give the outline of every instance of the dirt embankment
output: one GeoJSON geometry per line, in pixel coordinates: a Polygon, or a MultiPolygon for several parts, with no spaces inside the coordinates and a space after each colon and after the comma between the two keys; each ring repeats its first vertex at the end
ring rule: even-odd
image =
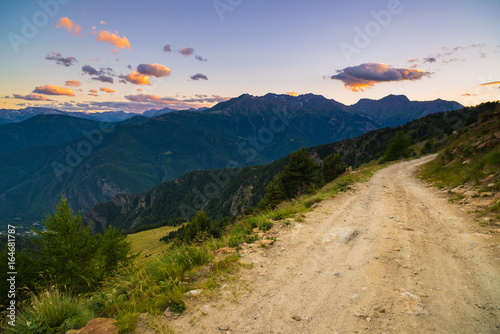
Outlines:
{"type": "Polygon", "coordinates": [[[446,195],[414,178],[414,168],[434,157],[425,158],[393,165],[375,174],[371,181],[356,185],[353,190],[321,203],[307,217],[304,223],[293,223],[291,227],[280,227],[278,241],[269,248],[257,247],[244,251],[243,262],[253,263],[253,269],[241,269],[238,282],[227,282],[218,297],[198,296],[188,301],[188,310],[178,319],[169,321],[170,326],[177,333],[426,333],[500,333],[500,249],[498,236],[480,233],[473,216],[463,212],[459,206],[450,204],[446,195]]]}

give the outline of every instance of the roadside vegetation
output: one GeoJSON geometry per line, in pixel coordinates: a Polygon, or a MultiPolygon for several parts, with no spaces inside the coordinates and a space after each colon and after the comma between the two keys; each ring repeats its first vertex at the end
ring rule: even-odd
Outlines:
{"type": "MultiPolygon", "coordinates": [[[[477,192],[477,197],[488,196],[500,192],[500,104],[487,104],[490,108],[479,116],[476,123],[457,131],[452,141],[438,156],[435,160],[422,167],[420,171],[420,177],[432,183],[438,187],[448,189],[452,194],[454,188],[463,186],[477,192]]],[[[500,217],[500,200],[496,200],[493,204],[486,208],[485,212],[495,215],[498,221],[500,217]]],[[[465,198],[463,194],[458,193],[450,200],[459,201],[465,198]]]]}
{"type": "MultiPolygon", "coordinates": [[[[243,243],[258,245],[256,231],[268,231],[275,224],[289,225],[291,221],[300,223],[315,204],[350,189],[355,182],[367,182],[374,173],[397,159],[416,156],[433,152],[451,143],[440,155],[436,161],[428,165],[423,173],[451,186],[462,182],[476,182],[480,188],[485,178],[493,174],[498,176],[500,155],[498,142],[492,147],[488,146],[494,135],[493,127],[499,127],[498,104],[493,104],[493,111],[486,105],[484,115],[476,120],[492,125],[487,129],[470,127],[458,130],[448,129],[447,134],[436,138],[427,136],[416,140],[402,132],[392,136],[385,152],[353,172],[347,170],[342,157],[334,152],[326,154],[320,166],[304,148],[293,153],[287,163],[267,185],[265,194],[255,207],[247,207],[242,215],[215,220],[201,210],[189,221],[176,230],[167,229],[153,236],[165,246],[155,248],[155,252],[148,250],[147,230],[140,235],[127,237],[111,227],[102,234],[91,234],[89,227],[84,224],[80,215],[74,215],[63,197],[56,211],[43,221],[44,228],[35,231],[32,249],[17,254],[18,277],[24,280],[19,282],[16,327],[3,323],[4,333],[59,333],[83,327],[87,321],[95,317],[115,318],[121,333],[133,332],[140,315],[146,312],[153,316],[160,316],[167,308],[174,313],[183,313],[185,305],[186,292],[195,290],[212,291],[219,287],[221,277],[234,272],[240,265],[238,252],[243,243]],[[481,142],[464,143],[476,133],[482,136],[481,142]],[[135,261],[146,256],[148,261],[135,261]],[[133,251],[144,250],[140,255],[133,251]]],[[[7,295],[6,277],[0,277],[3,296],[7,295]]],[[[1,254],[3,263],[7,262],[7,251],[1,254]]],[[[497,176],[493,189],[500,190],[497,176]]],[[[492,206],[492,210],[499,210],[498,203],[492,206]]],[[[6,309],[1,319],[6,319],[6,309]]]]}

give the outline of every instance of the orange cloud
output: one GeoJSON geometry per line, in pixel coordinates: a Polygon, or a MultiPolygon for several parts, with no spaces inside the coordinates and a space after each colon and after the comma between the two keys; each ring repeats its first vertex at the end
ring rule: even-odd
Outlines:
{"type": "Polygon", "coordinates": [[[97,90],[96,89],[92,89],[88,92],[95,93],[97,93],[97,90]]]}
{"type": "Polygon", "coordinates": [[[55,26],[56,28],[61,27],[75,36],[84,36],[81,32],[82,29],[81,26],[74,23],[67,17],[61,17],[55,26]]]}
{"type": "Polygon", "coordinates": [[[294,97],[298,96],[298,93],[296,92],[287,92],[286,95],[293,96],[294,97]]]}
{"type": "Polygon", "coordinates": [[[142,74],[151,76],[160,77],[169,76],[171,71],[169,68],[163,65],[154,63],[155,64],[141,64],[137,66],[137,72],[141,73],[142,74]]]}
{"type": "Polygon", "coordinates": [[[417,80],[422,78],[422,77],[430,75],[431,73],[416,69],[394,68],[386,64],[380,63],[367,63],[356,66],[348,67],[338,71],[338,74],[329,77],[334,80],[339,80],[343,82],[346,88],[352,90],[353,92],[364,91],[364,89],[369,88],[378,83],[384,82],[410,80],[417,80]]]}
{"type": "Polygon", "coordinates": [[[38,94],[31,94],[25,95],[13,94],[14,98],[19,99],[29,100],[40,101],[54,101],[49,99],[46,96],[38,94]]]}
{"type": "Polygon", "coordinates": [[[113,93],[116,91],[114,90],[109,88],[103,87],[101,87],[100,90],[101,91],[109,93],[113,93]]]}
{"type": "Polygon", "coordinates": [[[97,35],[96,39],[101,42],[105,42],[116,47],[117,48],[112,51],[117,52],[121,50],[119,49],[124,49],[126,48],[131,49],[131,46],[126,36],[121,37],[116,33],[112,33],[108,31],[93,31],[92,34],[96,34],[97,35]]]}
{"type": "Polygon", "coordinates": [[[100,21],[100,24],[106,25],[106,22],[104,21],[100,21]]]}
{"type": "Polygon", "coordinates": [[[494,81],[496,82],[491,82],[478,85],[480,86],[485,86],[496,85],[500,85],[500,81],[494,81]]]}
{"type": "Polygon", "coordinates": [[[72,81],[67,81],[65,82],[65,86],[69,86],[78,87],[82,84],[79,81],[75,80],[70,80],[72,81]]]}
{"type": "Polygon", "coordinates": [[[144,90],[141,88],[137,88],[137,92],[138,91],[142,92],[144,90]]]}
{"type": "Polygon", "coordinates": [[[120,78],[137,85],[151,85],[149,81],[150,76],[137,72],[138,71],[133,71],[132,73],[125,76],[120,76],[120,78]]]}
{"type": "Polygon", "coordinates": [[[72,90],[68,88],[64,88],[52,85],[43,85],[45,86],[40,86],[36,87],[33,93],[36,93],[50,95],[58,95],[75,96],[75,95],[72,90]]]}
{"type": "Polygon", "coordinates": [[[87,95],[92,96],[100,96],[96,93],[90,93],[87,95]]]}

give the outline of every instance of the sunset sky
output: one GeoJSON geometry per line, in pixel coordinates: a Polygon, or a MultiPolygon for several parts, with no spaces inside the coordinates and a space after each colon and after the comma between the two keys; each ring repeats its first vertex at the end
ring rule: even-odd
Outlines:
{"type": "Polygon", "coordinates": [[[179,0],[143,1],[47,0],[35,1],[21,0],[0,2],[0,108],[20,109],[29,106],[51,107],[71,111],[95,111],[120,110],[135,112],[166,107],[180,109],[204,107],[246,93],[259,96],[268,93],[320,94],[346,104],[352,104],[363,98],[378,99],[390,94],[405,94],[412,100],[433,100],[438,98],[457,101],[467,106],[500,99],[500,3],[496,0],[383,0],[344,1],[320,0],[179,0]]]}

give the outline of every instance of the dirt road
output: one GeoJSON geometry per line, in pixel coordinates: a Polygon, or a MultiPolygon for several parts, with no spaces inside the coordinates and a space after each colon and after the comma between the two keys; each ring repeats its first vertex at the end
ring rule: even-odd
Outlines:
{"type": "Polygon", "coordinates": [[[189,311],[169,325],[178,333],[223,333],[229,329],[230,333],[469,333],[500,333],[500,250],[497,236],[477,233],[474,216],[461,211],[459,206],[450,204],[444,194],[414,178],[414,169],[434,157],[425,157],[418,160],[396,164],[376,173],[369,182],[356,185],[353,190],[321,203],[316,209],[308,214],[304,223],[295,223],[293,227],[280,229],[278,240],[269,250],[257,247],[245,252],[243,262],[254,262],[253,269],[241,269],[239,282],[227,282],[219,297],[196,297],[188,303],[189,311]]]}

